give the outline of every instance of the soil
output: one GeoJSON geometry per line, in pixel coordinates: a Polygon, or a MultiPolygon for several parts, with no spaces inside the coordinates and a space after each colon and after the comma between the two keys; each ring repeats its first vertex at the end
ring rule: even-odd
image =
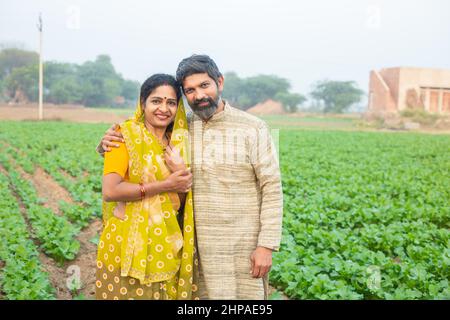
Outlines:
{"type": "MultiPolygon", "coordinates": [[[[76,238],[80,243],[80,249],[75,259],[71,261],[66,261],[62,266],[42,252],[39,253],[39,258],[45,270],[49,275],[49,279],[56,292],[56,299],[61,300],[70,300],[81,294],[87,299],[94,299],[95,295],[95,280],[97,245],[89,241],[101,233],[102,225],[102,221],[96,218],[86,227],[80,231],[76,238]],[[81,285],[79,290],[70,291],[67,285],[67,280],[71,278],[74,269],[79,270],[81,285]]],[[[67,191],[63,188],[49,175],[41,167],[36,167],[35,173],[31,175],[26,172],[12,160],[12,163],[15,169],[23,178],[32,182],[39,196],[46,199],[44,206],[52,209],[55,214],[60,214],[58,202],[64,200],[70,203],[74,203],[67,191]]],[[[30,234],[33,234],[32,227],[26,215],[26,209],[22,201],[18,195],[13,192],[18,201],[21,212],[27,224],[30,234]]],[[[40,245],[38,239],[33,239],[37,248],[40,245]]],[[[0,172],[6,174],[8,173],[0,166],[0,172]]]]}
{"type": "MultiPolygon", "coordinates": [[[[44,105],[43,110],[44,120],[95,123],[119,123],[127,119],[128,115],[119,115],[111,112],[96,110],[93,108],[87,108],[79,106],[66,106],[44,105]]],[[[36,104],[15,105],[13,106],[2,104],[4,105],[0,105],[0,120],[27,120],[34,121],[38,120],[38,108],[36,104]]]]}
{"type": "Polygon", "coordinates": [[[45,198],[46,200],[43,206],[50,208],[59,215],[61,215],[58,202],[62,200],[69,203],[73,203],[69,193],[62,187],[47,173],[41,168],[37,167],[31,179],[36,188],[39,198],[45,198]]]}

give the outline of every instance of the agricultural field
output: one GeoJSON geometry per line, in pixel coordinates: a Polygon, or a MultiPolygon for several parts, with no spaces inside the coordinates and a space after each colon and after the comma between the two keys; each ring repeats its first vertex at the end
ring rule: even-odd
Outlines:
{"type": "Polygon", "coordinates": [[[282,131],[280,135],[280,156],[284,193],[284,207],[283,240],[281,251],[275,255],[271,281],[293,299],[450,299],[450,136],[399,133],[282,131]]]}
{"type": "MultiPolygon", "coordinates": [[[[276,290],[271,299],[280,299],[285,295],[292,299],[450,299],[450,135],[432,135],[416,133],[390,133],[331,130],[325,125],[319,130],[309,130],[306,123],[320,120],[288,120],[295,125],[278,124],[284,119],[275,117],[266,119],[274,128],[279,128],[279,152],[283,183],[284,203],[283,238],[280,252],[274,253],[274,264],[270,274],[271,284],[276,290]]],[[[101,228],[101,186],[102,158],[95,153],[95,146],[109,124],[75,123],[66,122],[0,121],[0,236],[0,299],[92,299],[94,294],[96,246],[101,228]]],[[[342,119],[332,129],[352,126],[352,120],[342,119]]]]}

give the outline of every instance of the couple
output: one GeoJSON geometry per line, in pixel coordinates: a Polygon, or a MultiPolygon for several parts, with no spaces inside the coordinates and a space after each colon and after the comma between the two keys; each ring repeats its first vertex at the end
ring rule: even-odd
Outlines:
{"type": "Polygon", "coordinates": [[[261,120],[231,106],[220,97],[224,86],[224,78],[213,60],[205,55],[194,55],[181,61],[176,72],[176,78],[162,74],[153,75],[143,83],[135,116],[121,124],[117,130],[114,126],[107,131],[97,149],[104,157],[103,194],[103,214],[104,228],[99,242],[96,278],[96,299],[267,299],[268,287],[268,275],[272,262],[272,252],[278,250],[281,238],[282,198],[280,175],[275,147],[266,124],[261,120]],[[187,119],[183,103],[182,92],[194,113],[187,119]]]}

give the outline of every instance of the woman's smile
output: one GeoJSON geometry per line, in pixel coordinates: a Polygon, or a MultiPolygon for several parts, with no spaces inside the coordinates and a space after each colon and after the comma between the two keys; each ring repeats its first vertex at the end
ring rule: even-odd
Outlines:
{"type": "Polygon", "coordinates": [[[158,119],[162,121],[166,120],[170,118],[170,115],[158,113],[155,113],[155,115],[158,119]]]}

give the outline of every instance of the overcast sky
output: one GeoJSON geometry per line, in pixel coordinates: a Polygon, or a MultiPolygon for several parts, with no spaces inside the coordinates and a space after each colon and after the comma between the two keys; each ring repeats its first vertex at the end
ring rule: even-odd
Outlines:
{"type": "Polygon", "coordinates": [[[293,91],[307,94],[314,82],[326,78],[334,80],[355,80],[361,89],[367,91],[369,73],[371,69],[399,66],[433,67],[450,69],[450,0],[316,0],[312,1],[278,0],[228,0],[224,1],[190,0],[179,1],[163,0],[154,1],[82,0],[0,0],[0,43],[24,44],[27,49],[37,50],[38,38],[36,26],[38,13],[42,11],[44,22],[44,59],[80,63],[93,59],[100,54],[109,54],[117,70],[127,78],[142,81],[153,73],[162,72],[174,74],[178,63],[181,59],[194,53],[206,53],[214,59],[222,71],[236,71],[241,77],[261,74],[275,74],[291,81],[293,91]]]}

